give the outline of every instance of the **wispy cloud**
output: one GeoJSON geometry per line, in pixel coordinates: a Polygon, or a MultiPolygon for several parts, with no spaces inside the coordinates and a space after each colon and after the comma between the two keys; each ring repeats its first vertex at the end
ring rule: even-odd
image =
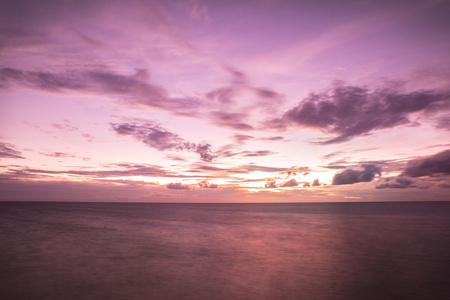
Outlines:
{"type": "Polygon", "coordinates": [[[253,123],[261,122],[261,120],[255,119],[255,115],[258,116],[262,114],[274,113],[279,105],[284,101],[284,96],[268,87],[259,87],[252,85],[249,78],[245,72],[227,65],[224,69],[230,77],[228,85],[214,89],[206,94],[205,98],[211,102],[219,109],[210,111],[207,116],[215,125],[243,131],[248,131],[256,129],[253,123]]]}
{"type": "Polygon", "coordinates": [[[213,158],[210,144],[206,143],[195,143],[189,142],[183,139],[177,134],[171,132],[159,126],[149,123],[142,124],[128,123],[122,123],[118,124],[110,124],[115,132],[120,135],[129,135],[142,142],[148,146],[156,149],[160,151],[185,151],[194,152],[200,155],[201,160],[208,162],[212,162],[213,158]]]}
{"type": "Polygon", "coordinates": [[[51,152],[49,153],[40,153],[43,155],[56,158],[79,158],[85,161],[89,161],[91,159],[87,157],[82,157],[73,155],[68,153],[62,152],[51,152]]]}
{"type": "Polygon", "coordinates": [[[240,113],[220,111],[211,111],[210,114],[211,118],[215,124],[222,127],[226,127],[238,130],[247,131],[253,130],[255,128],[252,126],[245,122],[249,117],[249,115],[245,113],[240,113]]]}
{"type": "Polygon", "coordinates": [[[175,174],[166,170],[162,167],[156,165],[144,164],[136,164],[123,163],[119,164],[112,164],[105,167],[98,168],[91,170],[86,170],[81,168],[77,169],[63,170],[53,170],[14,166],[9,168],[4,174],[5,178],[12,179],[46,178],[47,177],[64,178],[68,176],[93,179],[107,179],[113,177],[145,176],[150,177],[183,177],[183,175],[175,174]]]}
{"type": "Polygon", "coordinates": [[[21,152],[15,149],[14,145],[7,143],[0,142],[0,158],[9,158],[20,159],[24,159],[21,152]]]}
{"type": "Polygon", "coordinates": [[[66,91],[97,94],[114,97],[127,97],[128,101],[141,104],[168,109],[173,108],[180,108],[186,105],[182,100],[170,99],[165,89],[160,86],[148,83],[142,78],[142,69],[132,76],[118,74],[112,71],[98,69],[92,70],[75,70],[62,73],[39,71],[28,71],[10,68],[4,68],[0,70],[0,84],[4,87],[9,87],[20,86],[38,90],[53,92],[62,92],[66,91]]]}

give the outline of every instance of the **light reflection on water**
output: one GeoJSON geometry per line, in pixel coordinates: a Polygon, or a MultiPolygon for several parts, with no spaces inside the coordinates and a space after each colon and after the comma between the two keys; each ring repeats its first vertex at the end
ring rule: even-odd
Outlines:
{"type": "Polygon", "coordinates": [[[450,203],[246,204],[124,204],[77,203],[0,203],[1,246],[0,253],[1,299],[450,299],[450,203]]]}

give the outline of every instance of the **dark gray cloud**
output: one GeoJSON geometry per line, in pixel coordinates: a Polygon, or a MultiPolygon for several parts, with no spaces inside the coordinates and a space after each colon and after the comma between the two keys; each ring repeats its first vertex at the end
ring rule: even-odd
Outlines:
{"type": "Polygon", "coordinates": [[[450,167],[450,150],[445,150],[434,155],[411,160],[404,165],[402,174],[396,177],[383,179],[376,187],[378,189],[394,188],[398,189],[411,188],[415,188],[424,189],[436,187],[442,187],[449,183],[450,167]]]}
{"type": "Polygon", "coordinates": [[[202,181],[197,184],[202,188],[214,188],[212,189],[218,188],[218,185],[216,184],[211,183],[205,180],[202,181]]]}
{"type": "Polygon", "coordinates": [[[296,179],[292,178],[281,185],[283,187],[295,187],[299,185],[299,184],[296,179]]]}
{"type": "Polygon", "coordinates": [[[161,151],[171,150],[169,151],[185,151],[194,152],[200,155],[201,160],[208,162],[213,161],[213,156],[211,150],[211,145],[206,143],[195,143],[189,142],[183,139],[176,134],[168,131],[158,126],[148,123],[143,124],[127,123],[122,123],[118,124],[111,124],[112,128],[117,134],[124,135],[129,135],[142,142],[148,146],[161,151]]]}
{"type": "Polygon", "coordinates": [[[407,178],[401,177],[393,179],[386,178],[384,183],[380,184],[376,186],[376,189],[382,189],[391,188],[402,189],[410,187],[412,187],[414,182],[411,180],[407,178]]]}
{"type": "Polygon", "coordinates": [[[166,185],[167,190],[168,189],[181,190],[189,190],[190,188],[190,187],[179,182],[174,182],[176,183],[170,183],[166,185]]]}
{"type": "Polygon", "coordinates": [[[278,186],[275,180],[271,179],[267,180],[265,184],[265,188],[278,188],[278,186]]]}
{"type": "Polygon", "coordinates": [[[347,141],[357,136],[367,134],[375,130],[390,128],[410,123],[409,116],[414,113],[435,111],[439,107],[444,107],[444,104],[450,100],[449,93],[430,91],[420,91],[402,94],[390,89],[370,90],[366,88],[341,85],[326,93],[312,93],[304,99],[295,107],[285,113],[281,120],[273,120],[273,126],[285,126],[289,124],[318,129],[337,136],[321,143],[326,144],[337,143],[347,141]]]}
{"type": "Polygon", "coordinates": [[[0,142],[0,158],[9,158],[20,159],[24,159],[21,152],[15,149],[13,145],[6,143],[0,142]]]}
{"type": "Polygon", "coordinates": [[[407,176],[412,177],[432,176],[438,174],[450,175],[450,150],[446,150],[436,154],[432,156],[419,159],[412,160],[408,162],[403,173],[407,176]]]}
{"type": "Polygon", "coordinates": [[[377,174],[381,176],[381,168],[376,165],[370,165],[366,164],[362,166],[362,170],[347,169],[341,172],[334,175],[332,182],[333,185],[339,185],[352,184],[360,182],[368,182],[372,181],[377,174]]]}

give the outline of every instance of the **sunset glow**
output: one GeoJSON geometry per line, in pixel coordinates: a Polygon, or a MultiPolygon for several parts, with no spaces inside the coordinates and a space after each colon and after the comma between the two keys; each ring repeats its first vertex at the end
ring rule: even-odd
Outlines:
{"type": "Polygon", "coordinates": [[[7,0],[0,3],[0,191],[2,200],[165,202],[279,202],[449,200],[450,192],[450,45],[448,35],[450,24],[450,0],[376,1],[283,1],[183,1],[103,1],[7,0]]]}

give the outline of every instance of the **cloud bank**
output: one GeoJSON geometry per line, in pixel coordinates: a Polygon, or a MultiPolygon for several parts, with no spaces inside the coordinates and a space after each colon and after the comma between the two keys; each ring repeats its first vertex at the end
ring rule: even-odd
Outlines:
{"type": "Polygon", "coordinates": [[[409,161],[404,171],[404,175],[411,177],[415,177],[432,176],[436,174],[450,175],[450,150],[446,150],[435,154],[435,155],[419,159],[409,161]]]}
{"type": "Polygon", "coordinates": [[[381,89],[372,91],[363,87],[341,85],[326,93],[313,93],[308,96],[296,106],[285,113],[281,119],[274,122],[279,126],[284,126],[292,124],[302,127],[318,129],[326,133],[335,134],[334,138],[322,142],[322,144],[329,144],[347,141],[357,136],[364,135],[376,130],[390,128],[410,123],[409,116],[414,113],[421,113],[435,111],[437,107],[443,107],[450,99],[449,93],[430,91],[420,91],[403,94],[390,89],[381,89]]]}
{"type": "Polygon", "coordinates": [[[365,164],[367,165],[362,165],[363,170],[359,170],[347,169],[339,173],[335,174],[332,180],[332,185],[341,185],[352,184],[362,182],[368,182],[372,181],[377,174],[381,176],[381,167],[371,164],[369,165],[365,164]]]}

